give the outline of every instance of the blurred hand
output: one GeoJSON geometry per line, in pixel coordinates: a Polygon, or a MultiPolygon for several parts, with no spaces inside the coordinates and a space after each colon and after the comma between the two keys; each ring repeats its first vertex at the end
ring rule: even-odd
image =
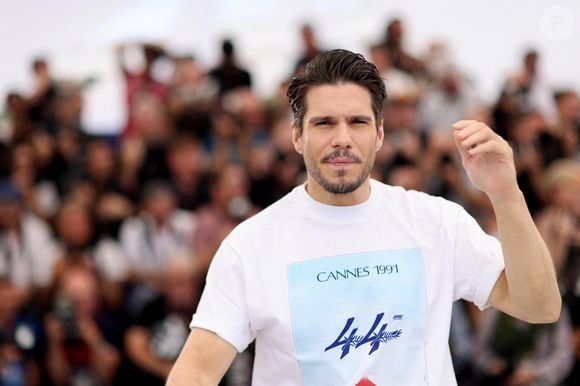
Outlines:
{"type": "Polygon", "coordinates": [[[486,367],[485,373],[490,376],[498,376],[500,375],[506,370],[507,366],[505,361],[501,359],[497,358],[494,358],[490,363],[487,368],[486,367]]]}
{"type": "Polygon", "coordinates": [[[59,321],[57,317],[51,314],[48,314],[45,319],[45,328],[47,336],[48,341],[50,344],[59,345],[63,343],[65,339],[65,332],[61,322],[59,321]]]}
{"type": "Polygon", "coordinates": [[[527,364],[520,364],[516,369],[509,378],[507,384],[509,386],[530,386],[535,381],[537,377],[533,368],[533,367],[527,364]]]}
{"type": "Polygon", "coordinates": [[[79,316],[77,319],[77,325],[80,336],[89,346],[97,346],[104,340],[98,326],[94,320],[89,316],[79,316]]]}

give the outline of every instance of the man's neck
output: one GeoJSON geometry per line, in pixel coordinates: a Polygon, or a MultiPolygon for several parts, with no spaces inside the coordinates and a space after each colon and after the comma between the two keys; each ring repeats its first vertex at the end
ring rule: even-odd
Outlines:
{"type": "Polygon", "coordinates": [[[311,178],[309,176],[306,186],[307,193],[315,200],[323,204],[335,206],[351,206],[361,204],[368,200],[370,196],[370,179],[368,178],[353,192],[341,194],[337,194],[329,192],[311,178]]]}

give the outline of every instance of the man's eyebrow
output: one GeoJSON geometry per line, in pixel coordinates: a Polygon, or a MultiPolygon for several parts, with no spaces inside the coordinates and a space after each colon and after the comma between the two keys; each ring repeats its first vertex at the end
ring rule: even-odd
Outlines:
{"type": "Polygon", "coordinates": [[[354,121],[361,121],[370,122],[372,121],[372,117],[371,116],[363,115],[356,115],[349,117],[349,120],[354,121]]]}
{"type": "Polygon", "coordinates": [[[333,117],[329,116],[314,116],[307,121],[310,123],[314,123],[322,121],[328,121],[333,119],[333,117]]]}

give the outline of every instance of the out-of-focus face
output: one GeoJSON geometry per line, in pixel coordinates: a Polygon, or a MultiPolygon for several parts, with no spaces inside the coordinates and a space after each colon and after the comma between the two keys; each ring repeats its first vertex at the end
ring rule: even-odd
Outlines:
{"type": "Polygon", "coordinates": [[[0,198],[0,228],[13,228],[19,224],[22,212],[22,206],[21,202],[13,200],[9,200],[0,198]]]}
{"type": "Polygon", "coordinates": [[[552,189],[550,196],[551,201],[560,207],[565,208],[580,216],[580,175],[577,175],[575,179],[572,178],[564,183],[560,183],[552,189]]]}
{"type": "Polygon", "coordinates": [[[188,311],[195,307],[197,295],[198,292],[194,274],[188,265],[184,264],[169,264],[165,279],[165,291],[170,307],[177,310],[188,311]]]}
{"type": "MultiPolygon", "coordinates": [[[[319,201],[331,204],[338,194],[343,200],[347,195],[357,201],[361,193],[366,197],[365,189],[368,193],[368,180],[375,158],[375,154],[382,144],[384,133],[381,125],[378,129],[372,108],[371,95],[367,89],[352,83],[343,83],[334,85],[323,85],[312,87],[305,96],[307,109],[304,116],[302,132],[294,126],[292,132],[295,149],[303,156],[308,174],[307,187],[310,194],[319,201]]],[[[344,201],[343,204],[353,204],[344,201]]]]}
{"type": "Polygon", "coordinates": [[[400,41],[402,37],[403,33],[403,27],[401,22],[399,21],[394,21],[390,26],[389,31],[389,35],[392,39],[396,41],[400,41]]]}
{"type": "Polygon", "coordinates": [[[526,115],[522,117],[515,123],[512,135],[513,139],[517,142],[521,143],[525,143],[533,141],[541,134],[542,130],[545,125],[545,121],[539,113],[535,112],[531,112],[526,115]]]}
{"type": "Polygon", "coordinates": [[[34,67],[34,69],[33,69],[36,76],[40,77],[44,77],[48,76],[48,64],[45,62],[38,62],[34,67]]]}
{"type": "Polygon", "coordinates": [[[62,279],[61,289],[65,295],[73,301],[77,315],[84,315],[86,316],[95,315],[99,305],[99,290],[96,278],[86,269],[74,268],[70,271],[65,273],[62,279]]]}
{"type": "Polygon", "coordinates": [[[157,222],[162,222],[166,221],[174,210],[176,205],[174,196],[169,192],[157,192],[157,193],[148,198],[145,199],[144,206],[145,211],[154,218],[157,222]]]}
{"type": "Polygon", "coordinates": [[[257,145],[252,148],[249,157],[248,164],[248,168],[249,172],[252,176],[257,178],[262,177],[271,172],[275,163],[275,157],[276,155],[272,146],[268,145],[257,145]]]}
{"type": "Polygon", "coordinates": [[[239,197],[246,197],[249,191],[249,182],[245,170],[241,165],[226,165],[221,173],[219,181],[217,185],[217,197],[222,204],[227,204],[232,198],[239,197]]]}
{"type": "Polygon", "coordinates": [[[182,60],[178,65],[176,76],[176,82],[179,84],[195,84],[199,82],[205,76],[203,70],[198,63],[193,60],[182,60]]]}
{"type": "Polygon", "coordinates": [[[113,175],[115,168],[114,156],[112,151],[108,145],[104,142],[94,142],[87,148],[87,158],[88,170],[92,177],[101,180],[106,179],[113,175]]]}
{"type": "Polygon", "coordinates": [[[163,137],[167,134],[168,127],[167,129],[166,113],[164,105],[154,97],[150,96],[143,96],[136,101],[133,105],[133,113],[135,120],[135,124],[138,134],[143,138],[146,143],[151,143],[163,137]]]}
{"type": "Polygon", "coordinates": [[[80,121],[82,112],[84,106],[84,102],[81,94],[79,90],[71,90],[69,95],[62,97],[58,98],[55,105],[55,116],[58,122],[64,125],[72,125],[76,124],[80,121]]]}
{"type": "Polygon", "coordinates": [[[21,95],[17,94],[12,94],[14,95],[9,96],[7,100],[7,105],[6,103],[7,111],[14,117],[20,117],[22,114],[27,112],[27,104],[25,100],[21,95]]]}
{"type": "Polygon", "coordinates": [[[68,207],[64,207],[58,217],[57,224],[57,228],[59,236],[67,246],[75,248],[81,248],[87,246],[93,235],[93,227],[89,213],[83,208],[79,206],[70,206],[68,207]]]}
{"type": "Polygon", "coordinates": [[[570,94],[565,95],[562,99],[558,104],[558,110],[562,118],[569,121],[573,121],[580,120],[580,100],[577,94],[573,93],[568,93],[570,94]]]}
{"type": "Polygon", "coordinates": [[[255,126],[259,126],[263,124],[265,118],[265,114],[264,105],[258,97],[257,95],[246,89],[247,90],[240,90],[236,93],[239,95],[240,105],[240,109],[239,114],[247,124],[255,126]]]}
{"type": "Polygon", "coordinates": [[[19,170],[29,170],[35,168],[34,164],[35,158],[34,150],[31,144],[26,143],[22,143],[14,147],[14,149],[11,161],[12,161],[12,171],[19,170]]]}
{"type": "Polygon", "coordinates": [[[202,146],[193,142],[187,142],[171,150],[168,157],[168,165],[172,174],[178,178],[183,179],[188,177],[196,179],[203,171],[204,167],[204,156],[202,146]]]}
{"type": "Polygon", "coordinates": [[[18,312],[22,304],[23,299],[22,294],[12,283],[7,280],[2,280],[0,283],[0,315],[7,317],[11,317],[15,316],[18,312]]]}
{"type": "Polygon", "coordinates": [[[531,53],[525,56],[524,60],[524,64],[527,70],[532,73],[535,73],[537,68],[538,58],[537,54],[531,53]]]}

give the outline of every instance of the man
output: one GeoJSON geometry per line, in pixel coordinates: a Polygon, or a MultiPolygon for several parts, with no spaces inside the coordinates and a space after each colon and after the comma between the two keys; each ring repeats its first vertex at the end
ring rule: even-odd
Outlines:
{"type": "Polygon", "coordinates": [[[57,254],[57,245],[51,234],[49,226],[40,218],[28,211],[22,194],[11,180],[5,178],[0,180],[0,277],[8,278],[21,292],[27,298],[40,292],[40,297],[47,295],[51,281],[55,264],[58,259],[57,254]]]}
{"type": "Polygon", "coordinates": [[[232,41],[228,39],[222,40],[222,59],[220,64],[209,72],[209,76],[217,82],[219,86],[219,94],[223,95],[231,91],[241,88],[251,88],[252,84],[251,74],[237,63],[235,47],[232,41]]]}
{"type": "Polygon", "coordinates": [[[456,385],[448,347],[448,336],[452,302],[462,297],[483,308],[489,305],[530,322],[552,322],[558,319],[561,303],[550,256],[533,223],[517,185],[511,148],[485,124],[462,120],[454,125],[454,136],[465,167],[473,183],[487,193],[495,209],[502,243],[484,234],[475,221],[458,205],[424,194],[382,184],[369,178],[375,155],[383,140],[381,112],[386,89],[375,67],[359,55],[337,49],[317,56],[308,66],[305,73],[292,81],[288,93],[295,118],[291,133],[295,149],[303,155],[308,173],[306,184],[295,188],[289,195],[236,228],[224,241],[211,264],[204,295],[191,324],[192,332],[169,377],[168,385],[216,385],[236,353],[255,340],[254,385],[456,385]]]}
{"type": "Polygon", "coordinates": [[[121,384],[131,384],[143,386],[152,386],[163,385],[175,360],[179,354],[189,332],[188,325],[191,314],[199,300],[200,276],[197,270],[197,265],[190,257],[172,259],[163,271],[162,292],[145,305],[135,324],[129,327],[125,335],[125,347],[132,367],[131,372],[127,372],[127,378],[121,384]]]}

